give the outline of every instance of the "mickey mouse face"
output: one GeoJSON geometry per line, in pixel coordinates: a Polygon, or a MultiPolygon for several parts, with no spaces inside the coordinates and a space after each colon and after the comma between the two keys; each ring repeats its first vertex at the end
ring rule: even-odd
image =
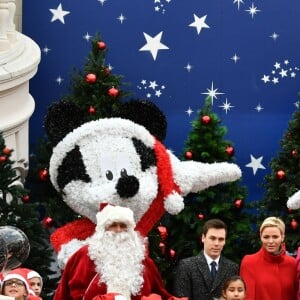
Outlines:
{"type": "Polygon", "coordinates": [[[128,207],[135,211],[135,218],[137,222],[149,207],[158,192],[158,182],[156,172],[156,158],[153,150],[154,138],[142,127],[130,121],[116,118],[95,121],[85,124],[70,133],[55,147],[50,163],[50,176],[55,187],[62,193],[64,201],[76,212],[87,217],[95,222],[100,203],[108,203],[128,207]]]}

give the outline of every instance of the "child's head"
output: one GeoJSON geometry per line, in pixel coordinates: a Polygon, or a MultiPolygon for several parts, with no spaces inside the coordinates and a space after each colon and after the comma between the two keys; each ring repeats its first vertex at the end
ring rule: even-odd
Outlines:
{"type": "Polygon", "coordinates": [[[33,270],[32,270],[27,273],[27,279],[30,286],[31,290],[33,290],[36,296],[40,296],[42,288],[43,283],[42,278],[39,273],[33,270]]]}
{"type": "Polygon", "coordinates": [[[239,276],[236,275],[229,278],[224,282],[222,290],[222,297],[227,300],[244,300],[246,296],[246,285],[243,279],[239,276]]]}
{"type": "Polygon", "coordinates": [[[29,288],[28,284],[25,278],[21,275],[17,273],[18,272],[14,273],[11,270],[4,278],[2,284],[2,288],[1,290],[3,295],[8,296],[14,297],[15,299],[16,300],[23,300],[27,299],[29,288]]]}

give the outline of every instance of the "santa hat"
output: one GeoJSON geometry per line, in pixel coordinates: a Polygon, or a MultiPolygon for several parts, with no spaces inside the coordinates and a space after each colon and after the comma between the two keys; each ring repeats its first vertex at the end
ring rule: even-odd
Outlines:
{"type": "Polygon", "coordinates": [[[101,211],[97,213],[96,218],[97,216],[97,224],[96,229],[100,229],[103,230],[115,222],[118,222],[126,224],[128,229],[132,229],[132,231],[135,227],[135,224],[133,212],[131,209],[124,207],[109,205],[109,204],[103,207],[101,211]]]}
{"type": "Polygon", "coordinates": [[[28,293],[29,291],[30,293],[30,289],[27,281],[24,276],[22,271],[18,270],[13,270],[9,272],[4,276],[4,278],[2,282],[2,289],[3,289],[5,282],[12,279],[17,279],[23,282],[28,293]]]}
{"type": "Polygon", "coordinates": [[[39,278],[41,283],[41,287],[43,285],[43,281],[41,275],[37,272],[33,270],[29,270],[29,272],[27,274],[27,280],[29,280],[33,278],[39,278]]]}

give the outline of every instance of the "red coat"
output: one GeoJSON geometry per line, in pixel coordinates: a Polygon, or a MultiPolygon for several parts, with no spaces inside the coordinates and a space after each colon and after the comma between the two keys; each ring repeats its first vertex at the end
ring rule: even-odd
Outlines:
{"type": "Polygon", "coordinates": [[[300,300],[300,248],[299,246],[296,259],[297,269],[297,285],[298,289],[297,294],[297,300],[300,300]]]}
{"type": "Polygon", "coordinates": [[[241,263],[240,270],[240,274],[246,282],[246,300],[296,300],[297,287],[296,276],[296,262],[294,258],[287,255],[284,250],[278,255],[273,255],[269,253],[262,247],[259,251],[254,254],[245,256],[241,263]]]}
{"type": "MultiPolygon", "coordinates": [[[[86,245],[81,248],[74,254],[70,257],[63,272],[62,277],[57,289],[53,300],[92,300],[94,296],[107,294],[106,288],[105,284],[98,284],[99,280],[99,277],[95,270],[94,262],[88,257],[88,246],[86,245]]],[[[147,296],[152,293],[156,293],[162,297],[162,300],[166,300],[172,296],[163,286],[163,282],[159,272],[154,262],[147,256],[143,262],[144,266],[144,282],[140,296],[132,296],[132,300],[140,300],[142,296],[147,296]]]]}

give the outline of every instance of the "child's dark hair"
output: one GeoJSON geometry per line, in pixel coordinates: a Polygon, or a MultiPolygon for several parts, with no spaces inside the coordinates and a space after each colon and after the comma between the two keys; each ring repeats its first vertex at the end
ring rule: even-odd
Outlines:
{"type": "Polygon", "coordinates": [[[239,280],[242,282],[245,290],[246,292],[246,284],[244,280],[241,276],[237,275],[234,275],[230,277],[224,282],[222,289],[223,292],[224,290],[224,293],[230,284],[231,283],[236,281],[239,280]]]}

